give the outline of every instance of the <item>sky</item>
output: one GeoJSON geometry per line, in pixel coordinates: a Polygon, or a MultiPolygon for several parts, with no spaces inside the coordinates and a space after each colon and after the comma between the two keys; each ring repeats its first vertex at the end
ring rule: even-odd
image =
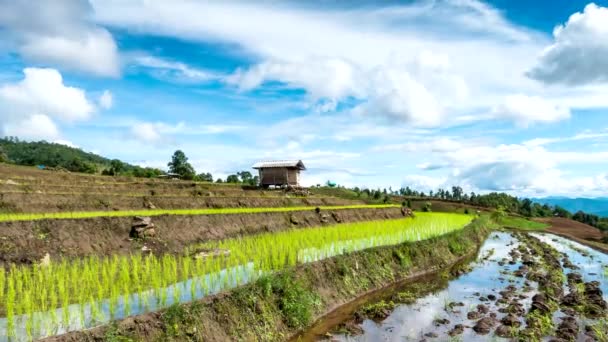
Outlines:
{"type": "Polygon", "coordinates": [[[211,172],[216,178],[247,169],[260,160],[301,159],[308,168],[302,176],[303,185],[322,184],[329,180],[340,185],[379,188],[408,186],[423,191],[456,185],[475,192],[503,191],[519,196],[541,197],[548,196],[595,197],[608,196],[608,1],[548,0],[530,1],[517,0],[309,1],[75,0],[38,1],[0,0],[0,135],[57,142],[135,164],[164,168],[175,150],[182,149],[198,172],[211,172]]]}

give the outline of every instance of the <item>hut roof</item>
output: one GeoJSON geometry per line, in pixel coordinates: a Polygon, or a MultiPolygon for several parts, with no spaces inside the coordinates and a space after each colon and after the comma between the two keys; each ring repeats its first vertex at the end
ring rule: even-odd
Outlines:
{"type": "Polygon", "coordinates": [[[269,168],[296,168],[300,170],[305,170],[306,168],[301,160],[280,160],[278,161],[266,161],[255,163],[253,166],[254,169],[269,168]]]}

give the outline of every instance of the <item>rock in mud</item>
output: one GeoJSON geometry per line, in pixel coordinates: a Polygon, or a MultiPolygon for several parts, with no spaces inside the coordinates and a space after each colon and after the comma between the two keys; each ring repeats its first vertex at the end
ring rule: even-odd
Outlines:
{"type": "Polygon", "coordinates": [[[481,317],[481,313],[477,311],[472,311],[467,313],[467,319],[472,320],[476,320],[480,318],[481,317]]]}
{"type": "Polygon", "coordinates": [[[576,319],[573,317],[563,317],[561,322],[556,331],[556,336],[561,339],[568,341],[575,341],[577,337],[579,328],[576,319]]]}
{"type": "Polygon", "coordinates": [[[548,306],[546,297],[544,294],[540,293],[535,295],[532,299],[532,303],[530,311],[539,311],[542,313],[549,313],[553,310],[548,306]]]}
{"type": "Polygon", "coordinates": [[[517,327],[521,326],[521,323],[516,315],[512,314],[509,314],[502,318],[501,323],[506,326],[513,327],[517,327]]]}
{"type": "Polygon", "coordinates": [[[476,324],[473,328],[473,330],[479,334],[484,335],[489,333],[496,323],[495,319],[489,317],[485,317],[479,320],[478,320],[476,324]]]}
{"type": "Polygon", "coordinates": [[[464,331],[464,325],[460,324],[456,324],[453,329],[448,332],[449,337],[450,336],[454,336],[461,335],[464,331]]]}
{"type": "Polygon", "coordinates": [[[477,311],[482,314],[487,314],[489,311],[489,307],[485,305],[481,304],[480,303],[477,307],[477,311]]]}
{"type": "Polygon", "coordinates": [[[584,293],[586,304],[586,314],[592,317],[597,317],[605,314],[608,306],[606,302],[603,298],[603,292],[599,287],[600,283],[596,281],[585,283],[585,289],[584,293]]]}
{"type": "Polygon", "coordinates": [[[451,322],[447,319],[443,318],[444,319],[435,319],[433,322],[435,326],[447,325],[451,322]]]}
{"type": "Polygon", "coordinates": [[[510,337],[514,337],[516,335],[517,331],[514,327],[504,325],[500,325],[495,331],[495,334],[500,337],[506,338],[510,337]]]}
{"type": "Polygon", "coordinates": [[[339,214],[335,212],[331,212],[331,215],[334,220],[338,223],[341,223],[342,221],[342,219],[339,214]]]}
{"type": "Polygon", "coordinates": [[[154,237],[156,234],[155,226],[150,217],[143,217],[138,216],[134,217],[129,235],[131,238],[142,239],[149,237],[154,237]]]}

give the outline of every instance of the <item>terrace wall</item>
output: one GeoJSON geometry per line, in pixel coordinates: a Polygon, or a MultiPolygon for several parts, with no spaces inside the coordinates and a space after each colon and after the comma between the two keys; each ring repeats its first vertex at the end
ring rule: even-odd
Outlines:
{"type": "Polygon", "coordinates": [[[313,211],[306,211],[269,213],[214,215],[168,215],[156,216],[151,219],[156,226],[156,236],[145,241],[135,240],[129,237],[132,221],[132,217],[105,217],[85,219],[61,219],[11,222],[0,222],[0,264],[7,265],[11,263],[21,264],[36,263],[48,253],[52,259],[63,257],[74,258],[92,255],[104,256],[119,253],[139,253],[144,245],[152,249],[153,253],[182,253],[186,246],[204,241],[242,235],[285,230],[291,228],[303,228],[343,222],[353,222],[388,219],[402,217],[401,208],[369,209],[345,209],[333,211],[334,215],[329,212],[318,214],[313,211]]]}

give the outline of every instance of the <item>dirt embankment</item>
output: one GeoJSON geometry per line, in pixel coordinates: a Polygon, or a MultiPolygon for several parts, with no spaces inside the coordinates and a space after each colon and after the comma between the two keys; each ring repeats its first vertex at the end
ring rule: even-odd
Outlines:
{"type": "Polygon", "coordinates": [[[330,206],[364,204],[360,201],[354,201],[336,198],[302,197],[271,196],[265,197],[250,197],[246,195],[231,197],[213,197],[185,195],[179,196],[129,196],[111,195],[100,193],[60,194],[18,193],[0,193],[0,212],[3,208],[8,212],[23,212],[27,213],[36,212],[94,211],[157,209],[190,209],[213,208],[260,207],[311,206],[330,206]]]}
{"type": "Polygon", "coordinates": [[[602,231],[594,227],[570,219],[557,217],[538,219],[538,221],[547,223],[551,225],[546,231],[571,239],[575,241],[589,246],[603,252],[608,253],[608,244],[603,243],[604,235],[602,231]]]}
{"type": "Polygon", "coordinates": [[[287,213],[271,213],[212,215],[170,215],[156,216],[151,219],[155,225],[155,237],[143,240],[133,239],[129,236],[132,223],[132,217],[50,220],[10,222],[0,222],[0,264],[25,264],[37,262],[48,253],[52,259],[63,257],[81,257],[91,255],[105,256],[117,253],[132,253],[141,251],[144,245],[152,249],[153,253],[180,253],[187,246],[195,243],[241,235],[284,230],[290,228],[303,228],[343,222],[353,222],[396,218],[403,217],[400,208],[373,209],[344,209],[317,213],[313,211],[302,211],[287,213]]]}
{"type": "Polygon", "coordinates": [[[279,341],[286,340],[300,329],[308,327],[315,320],[336,308],[372,291],[409,278],[415,275],[446,267],[465,256],[475,252],[488,234],[488,230],[478,225],[473,225],[461,231],[452,233],[435,239],[367,250],[327,259],[316,263],[302,265],[277,275],[273,275],[232,291],[191,303],[175,306],[165,310],[128,318],[115,324],[48,338],[46,342],[99,341],[104,340],[111,336],[115,338],[124,337],[137,341],[279,341]]]}

